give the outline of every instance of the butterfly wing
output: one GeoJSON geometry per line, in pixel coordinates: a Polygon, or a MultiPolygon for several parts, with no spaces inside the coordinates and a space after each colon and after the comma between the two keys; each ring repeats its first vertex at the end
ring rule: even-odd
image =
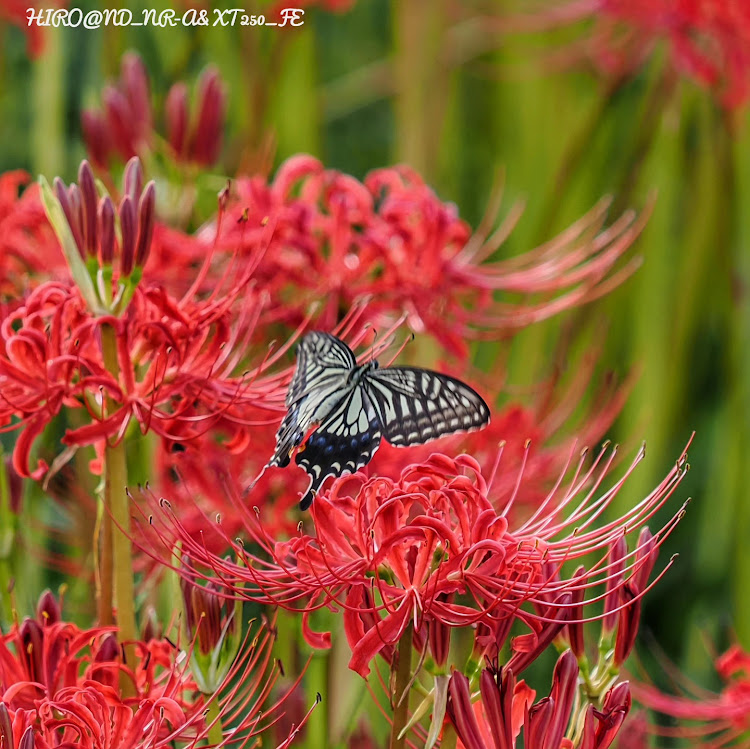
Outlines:
{"type": "Polygon", "coordinates": [[[339,476],[346,472],[354,472],[368,463],[379,447],[382,435],[376,409],[362,384],[355,384],[309,437],[296,456],[296,463],[304,468],[310,476],[310,483],[300,505],[303,510],[308,508],[323,482],[330,476],[339,476]]]}
{"type": "Polygon", "coordinates": [[[445,435],[483,428],[489,423],[490,415],[489,407],[480,395],[470,387],[458,379],[429,370],[409,367],[394,367],[369,371],[364,378],[364,386],[376,410],[383,434],[388,442],[398,447],[421,444],[445,435]]]}
{"type": "Polygon", "coordinates": [[[286,398],[286,406],[290,406],[317,389],[325,389],[335,382],[341,375],[348,372],[356,366],[356,358],[347,345],[333,335],[314,330],[303,337],[297,348],[297,365],[286,398]]]}
{"type": "Polygon", "coordinates": [[[286,398],[287,412],[276,434],[276,448],[268,465],[284,467],[289,464],[291,453],[302,441],[305,435],[314,424],[324,420],[330,411],[345,397],[347,377],[356,364],[356,359],[348,346],[334,336],[316,331],[305,335],[297,348],[297,365],[286,398]]]}

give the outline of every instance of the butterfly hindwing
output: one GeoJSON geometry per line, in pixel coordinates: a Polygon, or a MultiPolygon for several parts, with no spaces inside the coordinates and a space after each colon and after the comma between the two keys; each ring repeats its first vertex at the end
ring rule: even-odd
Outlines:
{"type": "Polygon", "coordinates": [[[353,473],[368,463],[379,447],[382,435],[376,411],[365,389],[357,385],[352,387],[348,396],[337,405],[330,414],[309,437],[296,456],[296,463],[304,468],[311,478],[308,489],[301,501],[301,509],[307,509],[325,479],[330,476],[339,476],[347,472],[353,473]]]}
{"type": "Polygon", "coordinates": [[[490,414],[488,406],[478,393],[464,383],[452,377],[428,370],[410,367],[394,367],[369,371],[365,378],[365,386],[376,409],[382,426],[383,435],[389,443],[399,447],[424,443],[448,434],[481,428],[489,424],[490,414]]]}

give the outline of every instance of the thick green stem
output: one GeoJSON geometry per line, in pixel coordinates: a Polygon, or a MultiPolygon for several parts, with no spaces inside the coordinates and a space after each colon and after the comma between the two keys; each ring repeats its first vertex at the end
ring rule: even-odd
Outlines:
{"type": "Polygon", "coordinates": [[[409,712],[409,696],[406,692],[411,678],[411,664],[413,633],[413,624],[411,619],[399,642],[396,679],[393,693],[391,699],[394,706],[394,711],[390,743],[390,749],[403,749],[406,745],[406,735],[398,738],[408,722],[409,712]]]}
{"type": "MultiPolygon", "coordinates": [[[[329,695],[328,682],[328,668],[330,660],[327,652],[317,652],[309,663],[305,676],[306,704],[313,704],[318,693],[325,696],[329,695]]],[[[305,728],[308,746],[317,747],[326,747],[330,745],[329,736],[328,716],[326,709],[316,709],[309,718],[305,728]]]]}
{"type": "Polygon", "coordinates": [[[208,704],[205,720],[209,727],[207,739],[207,746],[218,746],[222,744],[223,740],[223,729],[220,708],[218,699],[218,695],[215,695],[208,704]]]}
{"type": "MultiPolygon", "coordinates": [[[[124,650],[126,663],[131,667],[135,666],[136,656],[134,643],[138,638],[135,617],[135,598],[130,527],[129,499],[127,493],[127,473],[125,444],[122,439],[117,445],[107,444],[105,454],[105,504],[111,512],[112,526],[112,577],[114,593],[114,600],[121,643],[126,643],[124,650]]],[[[117,352],[116,333],[111,325],[103,325],[101,331],[103,356],[106,367],[116,378],[119,374],[117,352]]]]}
{"type": "Polygon", "coordinates": [[[96,588],[98,620],[100,625],[108,626],[114,623],[113,612],[113,580],[112,573],[113,565],[111,504],[107,493],[105,490],[104,502],[98,504],[96,522],[93,535],[93,543],[96,573],[96,588]]]}

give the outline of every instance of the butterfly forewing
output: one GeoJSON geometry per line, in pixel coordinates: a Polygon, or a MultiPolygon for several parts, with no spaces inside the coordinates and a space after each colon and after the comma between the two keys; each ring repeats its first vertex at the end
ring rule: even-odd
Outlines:
{"type": "Polygon", "coordinates": [[[283,467],[289,464],[292,451],[300,445],[305,435],[314,424],[321,422],[336,405],[347,396],[347,377],[356,363],[353,353],[343,342],[331,335],[319,332],[311,332],[304,337],[297,348],[297,365],[286,398],[287,412],[276,434],[276,450],[268,464],[283,467]]]}
{"type": "Polygon", "coordinates": [[[304,468],[311,477],[311,483],[301,501],[301,508],[306,509],[326,478],[330,476],[339,476],[346,472],[354,472],[368,463],[379,447],[382,435],[375,408],[363,387],[352,387],[347,397],[340,402],[310,436],[296,456],[296,463],[304,468]]]}
{"type": "Polygon", "coordinates": [[[428,370],[408,367],[396,367],[384,369],[377,369],[367,373],[364,379],[366,388],[377,410],[383,434],[387,441],[396,446],[406,446],[424,443],[448,434],[482,428],[489,423],[490,413],[486,402],[469,386],[454,378],[428,370]]]}

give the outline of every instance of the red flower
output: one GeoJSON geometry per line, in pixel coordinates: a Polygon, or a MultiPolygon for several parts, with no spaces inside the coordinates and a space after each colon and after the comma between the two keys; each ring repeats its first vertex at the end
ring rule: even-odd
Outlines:
{"type": "Polygon", "coordinates": [[[19,198],[19,189],[28,182],[29,176],[23,171],[13,171],[0,175],[0,301],[15,304],[40,275],[45,276],[65,271],[64,259],[47,219],[40,199],[38,185],[31,185],[19,198]]]}
{"type": "Polygon", "coordinates": [[[227,218],[219,229],[208,227],[201,233],[207,249],[215,240],[234,261],[256,264],[255,277],[269,295],[270,307],[264,319],[295,328],[322,299],[326,301],[316,314],[316,327],[331,330],[354,304],[368,298],[366,315],[380,331],[405,313],[414,332],[429,332],[454,355],[467,357],[467,339],[496,338],[604,294],[633,269],[612,270],[639,233],[642,223],[629,213],[594,236],[603,224],[607,202],[602,202],[558,237],[525,255],[493,263],[484,260],[497,251],[519,216],[517,208],[490,238],[486,226],[473,236],[467,224],[458,217],[456,207],[442,202],[414,171],[404,167],[375,171],[362,183],[347,175],[326,169],[314,158],[300,155],[285,161],[271,184],[259,177],[238,180],[227,218]],[[276,232],[267,250],[262,244],[261,226],[268,215],[276,221],[276,232]],[[494,299],[497,291],[525,296],[518,304],[494,299]]]}
{"type": "Polygon", "coordinates": [[[750,7],[745,0],[576,0],[544,10],[536,21],[554,25],[571,23],[585,18],[594,21],[593,31],[579,51],[588,55],[604,70],[617,76],[631,75],[652,52],[657,43],[663,42],[668,45],[670,63],[680,73],[715,91],[725,107],[732,109],[746,104],[750,98],[750,7]]]}
{"type": "MultiPolygon", "coordinates": [[[[267,632],[257,632],[253,647],[249,647],[250,635],[244,640],[244,653],[235,660],[215,694],[206,696],[199,694],[188,667],[189,654],[165,639],[136,643],[139,658],[134,670],[123,666],[113,626],[82,630],[62,619],[59,607],[49,592],[41,597],[37,616],[11,628],[0,642],[0,741],[5,746],[28,747],[81,746],[93,749],[121,749],[172,746],[175,741],[201,745],[209,735],[211,726],[206,719],[208,704],[216,701],[218,710],[212,711],[230,724],[219,745],[248,740],[268,729],[286,696],[270,707],[263,707],[278,676],[278,669],[269,670],[272,639],[267,632]],[[119,688],[122,676],[133,684],[135,696],[124,698],[119,688]],[[36,741],[21,743],[28,734],[36,741]]],[[[287,746],[296,732],[296,728],[280,746],[287,746]]]]}
{"type": "MultiPolygon", "coordinates": [[[[615,592],[646,574],[640,572],[651,558],[640,546],[625,556],[625,565],[616,569],[607,560],[607,550],[624,535],[648,520],[673,492],[685,472],[685,456],[653,493],[620,519],[594,527],[595,520],[623,485],[623,478],[598,499],[593,499],[611,460],[602,451],[588,472],[577,471],[569,487],[556,497],[554,491],[527,521],[510,531],[505,509],[498,511],[487,498],[487,485],[476,462],[466,455],[454,460],[438,454],[405,470],[398,480],[358,476],[341,478],[317,497],[311,512],[317,535],[303,533],[289,541],[273,541],[237,497],[237,509],[263,554],[251,555],[243,544],[232,543],[238,563],[211,555],[200,540],[191,539],[168,504],[151,519],[156,533],[143,540],[154,554],[180,540],[195,566],[180,572],[190,580],[202,577],[207,569],[239,596],[306,611],[330,604],[343,608],[346,633],[352,647],[350,667],[366,676],[371,659],[379,653],[389,654],[411,620],[417,632],[434,620],[452,628],[493,620],[501,626],[520,619],[532,633],[513,640],[513,667],[528,665],[568,622],[575,592],[612,581],[615,592]],[[601,558],[570,580],[561,575],[562,564],[597,552],[601,558]]],[[[645,544],[651,551],[671,530],[680,513],[645,544]]],[[[617,610],[631,606],[648,589],[638,583],[631,598],[618,604],[617,610]]],[[[305,628],[307,638],[318,646],[326,646],[329,635],[316,635],[305,628]]],[[[628,474],[643,455],[638,455],[628,474]]]]}
{"type": "Polygon", "coordinates": [[[682,675],[678,676],[684,694],[678,695],[668,694],[649,684],[636,682],[633,686],[634,697],[641,704],[656,712],[683,722],[678,727],[668,728],[652,726],[650,732],[683,738],[686,746],[716,749],[720,747],[746,746],[747,733],[750,729],[750,655],[738,645],[734,645],[715,660],[716,671],[725,685],[720,693],[713,693],[688,682],[682,675]]]}

